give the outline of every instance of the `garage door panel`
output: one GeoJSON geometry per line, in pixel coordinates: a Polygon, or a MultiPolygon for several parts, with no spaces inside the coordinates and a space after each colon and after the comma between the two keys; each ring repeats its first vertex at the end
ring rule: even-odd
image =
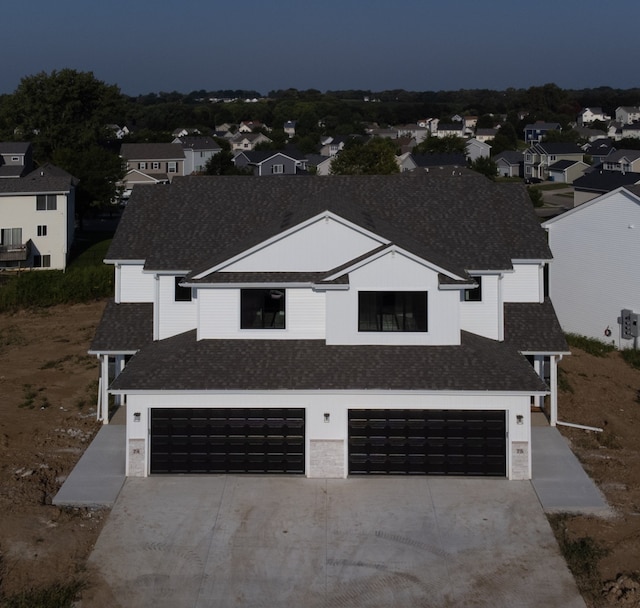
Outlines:
{"type": "Polygon", "coordinates": [[[152,408],[151,413],[151,473],[304,473],[304,447],[305,417],[303,408],[278,408],[274,409],[256,408],[152,408]]]}
{"type": "Polygon", "coordinates": [[[506,476],[506,419],[504,411],[448,410],[349,410],[349,474],[422,474],[445,475],[479,475],[506,476]]]}

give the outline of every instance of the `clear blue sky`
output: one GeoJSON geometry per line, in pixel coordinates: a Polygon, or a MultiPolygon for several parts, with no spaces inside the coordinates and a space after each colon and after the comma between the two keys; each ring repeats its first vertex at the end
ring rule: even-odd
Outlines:
{"type": "Polygon", "coordinates": [[[609,3],[598,0],[326,0],[319,1],[263,0],[74,0],[6,2],[0,12],[0,34],[4,58],[0,73],[0,93],[12,93],[24,76],[66,68],[93,72],[97,78],[131,95],[153,92],[229,89],[253,89],[265,94],[274,89],[398,89],[428,91],[485,88],[493,89],[522,88],[553,82],[564,89],[604,86],[627,88],[640,86],[639,0],[627,0],[609,3]]]}

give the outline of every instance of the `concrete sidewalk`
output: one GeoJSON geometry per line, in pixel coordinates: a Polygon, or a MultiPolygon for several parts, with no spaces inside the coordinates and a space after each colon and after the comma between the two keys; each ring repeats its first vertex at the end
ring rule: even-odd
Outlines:
{"type": "Polygon", "coordinates": [[[57,506],[90,507],[113,507],[125,480],[125,447],[126,427],[122,425],[104,425],[99,431],[52,501],[57,506]]]}
{"type": "MultiPolygon", "coordinates": [[[[531,483],[545,512],[568,512],[610,516],[612,511],[598,488],[588,476],[571,450],[568,443],[556,428],[547,426],[532,426],[532,460],[533,476],[531,483]]],[[[102,427],[53,500],[53,504],[58,506],[113,507],[125,480],[125,425],[111,424],[102,427]]]]}
{"type": "Polygon", "coordinates": [[[555,427],[545,426],[532,426],[532,478],[531,482],[545,512],[563,512],[582,513],[603,516],[612,516],[613,512],[595,483],[590,479],[571,450],[568,442],[555,427]]]}

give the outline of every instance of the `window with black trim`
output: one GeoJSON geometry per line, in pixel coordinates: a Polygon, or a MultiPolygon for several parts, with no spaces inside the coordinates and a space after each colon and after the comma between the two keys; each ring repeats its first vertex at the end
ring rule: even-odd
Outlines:
{"type": "Polygon", "coordinates": [[[47,268],[51,266],[50,255],[34,255],[33,264],[34,268],[47,268]]]}
{"type": "Polygon", "coordinates": [[[46,194],[48,195],[37,195],[36,200],[36,208],[38,211],[45,210],[57,210],[57,195],[46,194]]]}
{"type": "Polygon", "coordinates": [[[175,277],[174,298],[176,302],[188,302],[192,301],[192,288],[183,286],[179,283],[183,282],[185,277],[175,277]]]}
{"type": "Polygon", "coordinates": [[[469,302],[478,302],[482,301],[482,276],[473,276],[474,281],[476,282],[478,286],[472,289],[468,289],[464,291],[464,301],[469,302]]]}
{"type": "Polygon", "coordinates": [[[47,236],[47,226],[45,225],[38,225],[37,228],[37,236],[41,237],[46,236],[47,236]]]}
{"type": "Polygon", "coordinates": [[[383,292],[371,291],[360,291],[358,295],[358,331],[365,332],[426,332],[428,328],[427,317],[427,292],[397,291],[387,291],[383,292]]]}
{"type": "Polygon", "coordinates": [[[286,293],[284,289],[241,289],[241,329],[285,329],[285,307],[286,293]]]}

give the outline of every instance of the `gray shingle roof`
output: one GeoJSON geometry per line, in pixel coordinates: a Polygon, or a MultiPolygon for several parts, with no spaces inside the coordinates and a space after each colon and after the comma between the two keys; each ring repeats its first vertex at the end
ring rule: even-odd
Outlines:
{"type": "Polygon", "coordinates": [[[504,310],[505,343],[512,345],[520,352],[552,352],[569,353],[569,348],[549,298],[542,303],[505,303],[504,310]]]}
{"type": "Polygon", "coordinates": [[[47,164],[20,178],[4,179],[0,179],[0,195],[16,193],[26,194],[49,193],[68,193],[78,180],[65,171],[53,165],[47,164]]]}
{"type": "Polygon", "coordinates": [[[121,146],[120,151],[120,155],[124,158],[130,161],[135,160],[173,160],[184,159],[183,144],[173,143],[128,143],[121,146]]]}
{"type": "Polygon", "coordinates": [[[135,352],[151,342],[153,337],[153,303],[123,303],[117,304],[111,299],[107,304],[93,340],[89,352],[135,352]]]}
{"type": "Polygon", "coordinates": [[[277,176],[266,181],[251,177],[176,177],[171,185],[135,189],[107,255],[108,259],[145,259],[148,270],[207,269],[303,221],[329,211],[357,224],[434,263],[440,262],[454,272],[463,269],[511,269],[511,259],[551,259],[551,254],[525,189],[520,185],[494,183],[474,173],[451,176],[407,173],[393,176],[331,176],[323,177],[277,176]]]}
{"type": "Polygon", "coordinates": [[[321,340],[196,340],[196,330],[150,344],[135,356],[112,385],[112,389],[143,390],[442,390],[467,391],[545,391],[546,387],[525,358],[509,345],[463,332],[461,346],[328,346],[321,340]]]}

